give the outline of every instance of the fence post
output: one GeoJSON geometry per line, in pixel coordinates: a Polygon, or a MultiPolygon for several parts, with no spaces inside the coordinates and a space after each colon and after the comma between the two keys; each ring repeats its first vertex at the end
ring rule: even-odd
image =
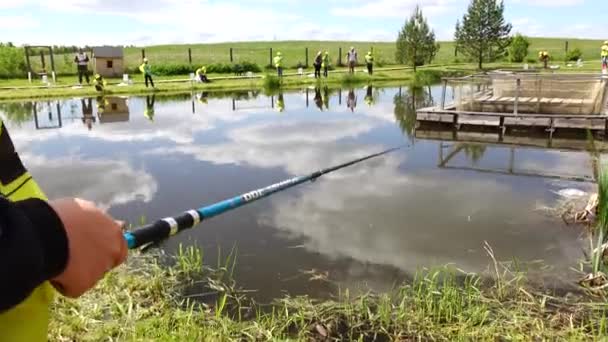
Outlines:
{"type": "Polygon", "coordinates": [[[519,78],[517,78],[516,83],[516,90],[514,104],[514,114],[517,115],[518,115],[518,104],[520,92],[521,83],[521,79],[519,78]]]}
{"type": "Polygon", "coordinates": [[[565,52],[567,56],[569,49],[569,43],[566,39],[565,44],[565,52]]]}
{"type": "Polygon", "coordinates": [[[274,64],[272,63],[273,57],[273,50],[271,47],[269,50],[269,65],[271,66],[274,64]]]}
{"type": "Polygon", "coordinates": [[[191,66],[192,62],[192,55],[191,48],[188,48],[188,57],[189,63],[191,66]]]}
{"type": "Polygon", "coordinates": [[[142,48],[141,52],[142,56],[142,60],[143,59],[146,57],[145,52],[145,48],[142,48]]]}
{"type": "Polygon", "coordinates": [[[31,65],[29,55],[29,48],[27,47],[25,47],[25,53],[26,61],[28,72],[28,79],[31,84],[32,72],[31,65]]]}
{"type": "Polygon", "coordinates": [[[53,82],[56,82],[56,75],[55,68],[54,57],[52,47],[49,47],[50,58],[51,64],[52,76],[53,82]]]}
{"type": "Polygon", "coordinates": [[[308,61],[309,55],[308,57],[309,53],[308,48],[307,46],[305,49],[305,67],[308,68],[309,66],[309,59],[308,61]]]}
{"type": "Polygon", "coordinates": [[[230,61],[232,64],[233,60],[233,48],[231,47],[229,51],[230,55],[230,61]]]}
{"type": "Polygon", "coordinates": [[[339,47],[339,51],[337,63],[338,66],[342,66],[341,57],[342,59],[342,49],[343,48],[339,47]]]}

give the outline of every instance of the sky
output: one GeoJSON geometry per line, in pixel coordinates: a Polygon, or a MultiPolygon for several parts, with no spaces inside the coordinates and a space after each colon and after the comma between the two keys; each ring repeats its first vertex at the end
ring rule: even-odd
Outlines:
{"type": "MultiPolygon", "coordinates": [[[[398,31],[415,6],[419,4],[440,40],[452,40],[455,22],[466,12],[469,0],[279,0],[242,0],[226,1],[204,0],[70,0],[37,1],[33,0],[0,0],[0,41],[10,41],[16,44],[75,45],[140,45],[265,40],[327,40],[394,41],[398,31]]],[[[505,18],[513,24],[513,31],[532,36],[608,39],[608,0],[505,0],[505,18]]]]}

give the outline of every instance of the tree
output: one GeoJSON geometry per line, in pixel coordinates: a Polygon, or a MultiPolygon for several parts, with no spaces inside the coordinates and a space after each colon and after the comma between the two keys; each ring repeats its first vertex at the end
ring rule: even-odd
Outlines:
{"type": "Polygon", "coordinates": [[[459,51],[473,59],[477,59],[479,68],[482,69],[482,65],[484,61],[493,61],[504,53],[510,42],[509,34],[513,25],[505,22],[504,15],[504,5],[503,1],[491,0],[471,0],[467,12],[456,26],[455,38],[459,51]]]}
{"type": "Polygon", "coordinates": [[[415,72],[417,66],[423,65],[432,61],[439,49],[439,45],[435,41],[435,34],[430,28],[419,7],[417,5],[410,18],[404,24],[398,35],[396,43],[397,52],[396,53],[396,59],[399,63],[412,65],[415,72]]]}
{"type": "Polygon", "coordinates": [[[528,54],[528,48],[530,44],[527,38],[520,34],[516,34],[512,40],[508,50],[509,54],[509,57],[512,62],[520,63],[524,61],[528,54]]]}

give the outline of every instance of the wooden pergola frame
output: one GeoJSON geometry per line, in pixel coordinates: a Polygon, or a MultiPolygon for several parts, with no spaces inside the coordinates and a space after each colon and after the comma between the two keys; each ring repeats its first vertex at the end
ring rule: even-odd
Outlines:
{"type": "MultiPolygon", "coordinates": [[[[31,49],[40,48],[44,49],[48,49],[50,58],[51,66],[51,75],[54,82],[56,81],[56,75],[54,59],[53,50],[51,46],[47,46],[41,45],[37,46],[28,45],[24,46],[25,52],[26,62],[28,70],[28,78],[31,82],[33,72],[31,67],[30,58],[30,53],[31,49]]],[[[40,50],[40,55],[43,72],[37,74],[42,75],[47,75],[46,69],[46,65],[44,55],[44,50],[40,50]]]]}

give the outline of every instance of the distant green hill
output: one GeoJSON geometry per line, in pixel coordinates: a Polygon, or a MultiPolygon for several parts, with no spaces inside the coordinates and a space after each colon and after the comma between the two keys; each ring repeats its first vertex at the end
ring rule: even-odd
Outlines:
{"type": "MultiPolygon", "coordinates": [[[[274,53],[281,50],[288,66],[294,66],[299,63],[306,64],[306,48],[308,48],[308,60],[311,65],[317,50],[328,50],[334,62],[341,46],[343,56],[351,45],[359,51],[360,59],[372,46],[378,55],[376,59],[387,64],[394,64],[395,42],[375,42],[325,41],[273,41],[271,42],[246,42],[188,45],[164,45],[145,47],[146,55],[150,58],[152,63],[164,63],[168,62],[181,63],[188,63],[188,48],[191,48],[193,63],[230,62],[230,48],[233,48],[233,61],[250,61],[262,65],[270,64],[270,47],[274,53]]],[[[565,42],[569,41],[569,49],[579,48],[583,53],[584,60],[599,60],[599,51],[602,41],[598,40],[559,38],[530,38],[531,43],[530,50],[531,58],[535,58],[537,53],[541,49],[548,50],[555,60],[563,60],[565,56],[565,42]]],[[[464,62],[464,56],[455,56],[453,42],[440,42],[441,48],[435,61],[437,63],[452,63],[457,59],[464,62]]],[[[126,48],[127,65],[139,62],[141,58],[141,48],[126,48]]]]}

